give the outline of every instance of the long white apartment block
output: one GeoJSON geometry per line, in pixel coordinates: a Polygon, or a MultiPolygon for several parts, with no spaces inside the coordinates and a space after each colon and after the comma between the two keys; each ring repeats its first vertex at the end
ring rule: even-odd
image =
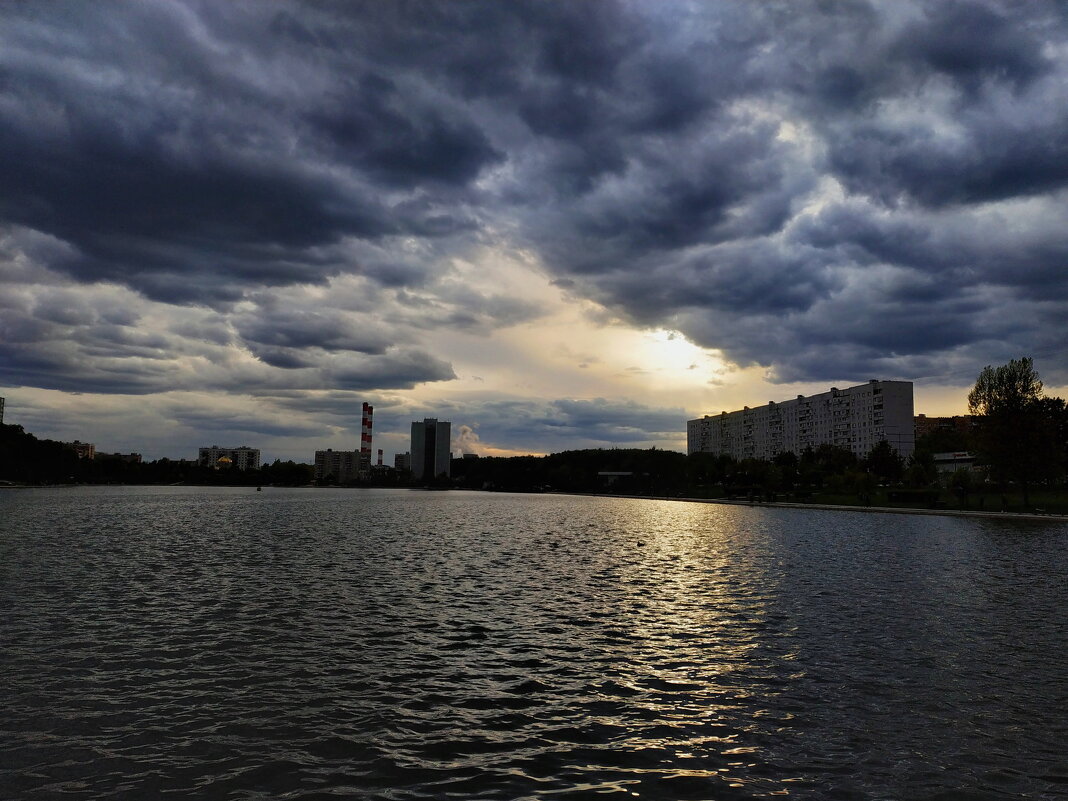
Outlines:
{"type": "Polygon", "coordinates": [[[859,457],[865,456],[884,438],[904,458],[914,451],[913,384],[907,381],[882,381],[874,379],[865,384],[844,389],[832,388],[827,392],[735,411],[705,416],[687,423],[688,453],[705,452],[730,455],[736,459],[751,458],[769,460],[785,450],[800,455],[806,448],[828,443],[850,450],[859,457]]]}

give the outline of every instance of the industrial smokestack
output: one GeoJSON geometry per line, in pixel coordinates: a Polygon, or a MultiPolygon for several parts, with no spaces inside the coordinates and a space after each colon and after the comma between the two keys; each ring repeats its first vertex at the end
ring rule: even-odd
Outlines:
{"type": "Polygon", "coordinates": [[[366,463],[370,464],[371,453],[372,449],[372,437],[373,407],[364,401],[362,408],[361,441],[360,456],[366,458],[366,463]]]}
{"type": "Polygon", "coordinates": [[[383,449],[378,449],[377,454],[378,455],[377,464],[379,467],[383,466],[383,449]]]}

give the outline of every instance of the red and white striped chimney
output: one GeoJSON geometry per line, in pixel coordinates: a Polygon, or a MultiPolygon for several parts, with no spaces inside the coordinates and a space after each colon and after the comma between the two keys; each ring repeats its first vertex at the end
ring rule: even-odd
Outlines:
{"type": "Polygon", "coordinates": [[[361,456],[366,458],[366,464],[370,464],[371,453],[372,449],[372,437],[373,407],[364,401],[362,408],[361,439],[361,456]]]}
{"type": "Polygon", "coordinates": [[[378,449],[377,454],[377,466],[383,466],[383,449],[378,449]]]}

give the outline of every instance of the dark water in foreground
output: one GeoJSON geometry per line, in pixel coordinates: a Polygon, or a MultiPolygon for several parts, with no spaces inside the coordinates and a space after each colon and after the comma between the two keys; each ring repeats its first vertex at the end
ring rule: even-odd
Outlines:
{"type": "Polygon", "coordinates": [[[938,518],[750,508],[614,499],[390,491],[86,488],[0,492],[0,798],[419,799],[423,798],[916,799],[1068,798],[1068,527],[938,518]]]}

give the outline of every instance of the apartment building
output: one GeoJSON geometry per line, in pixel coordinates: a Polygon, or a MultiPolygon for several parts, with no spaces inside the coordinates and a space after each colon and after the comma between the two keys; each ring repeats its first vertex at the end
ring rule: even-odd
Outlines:
{"type": "Polygon", "coordinates": [[[260,449],[244,446],[233,448],[225,448],[214,445],[212,446],[199,448],[198,463],[202,466],[235,468],[239,470],[258,470],[260,466],[260,449]]]}
{"type": "Polygon", "coordinates": [[[913,384],[907,381],[882,381],[874,379],[865,384],[843,389],[832,387],[829,391],[810,396],[798,395],[795,399],[714,415],[687,421],[687,453],[704,452],[729,455],[737,459],[750,458],[769,460],[784,451],[800,454],[807,448],[827,443],[850,450],[859,457],[867,455],[874,446],[884,439],[904,458],[914,451],[913,384]]]}
{"type": "Polygon", "coordinates": [[[314,477],[316,481],[322,481],[329,478],[338,483],[348,483],[357,480],[369,470],[369,465],[365,465],[365,455],[360,451],[336,451],[332,449],[316,450],[314,460],[314,477]]]}

